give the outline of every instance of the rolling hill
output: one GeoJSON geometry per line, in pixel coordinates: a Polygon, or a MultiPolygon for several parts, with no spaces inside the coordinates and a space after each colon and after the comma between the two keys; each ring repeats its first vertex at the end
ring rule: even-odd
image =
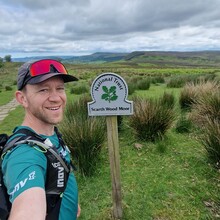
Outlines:
{"type": "Polygon", "coordinates": [[[98,63],[105,62],[117,62],[140,63],[148,63],[157,65],[172,66],[198,66],[216,67],[220,66],[220,51],[198,51],[190,52],[158,51],[136,51],[129,53],[114,53],[100,52],[94,53],[90,55],[78,56],[53,56],[35,57],[15,58],[11,61],[18,62],[25,62],[32,59],[51,58],[61,60],[62,62],[75,63],[87,63],[100,62],[98,63]]]}

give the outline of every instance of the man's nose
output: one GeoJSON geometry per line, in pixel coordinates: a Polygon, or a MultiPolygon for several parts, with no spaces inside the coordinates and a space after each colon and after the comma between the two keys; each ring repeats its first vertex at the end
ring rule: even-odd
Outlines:
{"type": "Polygon", "coordinates": [[[49,97],[50,102],[51,101],[55,101],[60,100],[60,95],[58,91],[54,90],[52,90],[51,92],[50,90],[49,97]]]}

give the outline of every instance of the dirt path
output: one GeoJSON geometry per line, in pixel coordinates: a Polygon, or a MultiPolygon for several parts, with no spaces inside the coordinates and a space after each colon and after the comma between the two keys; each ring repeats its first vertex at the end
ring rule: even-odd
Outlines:
{"type": "Polygon", "coordinates": [[[0,121],[4,120],[5,116],[6,118],[7,116],[11,110],[14,110],[18,105],[17,101],[14,99],[13,100],[6,104],[7,105],[0,106],[0,121]]]}

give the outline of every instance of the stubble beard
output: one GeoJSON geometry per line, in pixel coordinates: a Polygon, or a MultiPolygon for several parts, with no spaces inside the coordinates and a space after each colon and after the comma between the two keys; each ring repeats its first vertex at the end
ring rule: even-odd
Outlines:
{"type": "Polygon", "coordinates": [[[53,126],[58,124],[62,121],[63,117],[63,110],[58,117],[54,117],[49,115],[49,113],[46,114],[46,113],[39,111],[34,112],[33,114],[36,118],[44,123],[44,124],[53,125],[53,126]]]}

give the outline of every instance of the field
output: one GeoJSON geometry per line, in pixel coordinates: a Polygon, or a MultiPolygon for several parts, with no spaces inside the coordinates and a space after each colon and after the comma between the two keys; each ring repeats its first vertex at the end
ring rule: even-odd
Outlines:
{"type": "MultiPolygon", "coordinates": [[[[119,133],[120,157],[121,175],[123,203],[123,215],[122,219],[127,220],[197,220],[220,219],[220,202],[219,198],[220,188],[219,170],[210,164],[205,151],[194,132],[180,134],[175,131],[174,126],[169,129],[164,138],[160,141],[153,142],[141,141],[134,137],[126,123],[128,116],[124,118],[124,123],[119,133]]],[[[144,62],[131,62],[127,61],[111,63],[87,64],[65,64],[70,73],[76,76],[80,79],[77,83],[69,84],[66,88],[69,101],[79,98],[81,94],[75,94],[70,91],[78,85],[85,85],[88,89],[92,82],[97,75],[106,72],[113,72],[119,74],[125,79],[129,86],[136,83],[140,79],[150,78],[152,81],[148,90],[136,89],[127,99],[132,100],[134,96],[150,98],[156,98],[161,96],[165,92],[174,94],[175,98],[175,110],[177,115],[181,113],[178,100],[182,87],[171,87],[167,86],[170,81],[179,77],[180,80],[194,76],[202,76],[206,77],[215,75],[216,80],[220,78],[220,71],[218,67],[214,66],[182,66],[176,66],[170,65],[170,57],[167,65],[162,65],[156,62],[152,63],[144,62]],[[163,78],[164,82],[152,82],[157,78],[163,78]]],[[[94,175],[90,177],[86,177],[77,172],[76,173],[79,189],[79,196],[82,212],[80,219],[85,220],[107,220],[113,219],[112,212],[111,183],[107,141],[102,148],[101,160],[94,175]]],[[[12,99],[16,88],[16,73],[20,63],[6,63],[0,70],[0,106],[5,104],[12,99]]],[[[21,106],[10,112],[9,116],[5,120],[0,123],[0,133],[5,132],[9,134],[15,126],[20,124],[24,115],[21,106]]],[[[89,89],[85,92],[89,93],[89,89]]]]}

